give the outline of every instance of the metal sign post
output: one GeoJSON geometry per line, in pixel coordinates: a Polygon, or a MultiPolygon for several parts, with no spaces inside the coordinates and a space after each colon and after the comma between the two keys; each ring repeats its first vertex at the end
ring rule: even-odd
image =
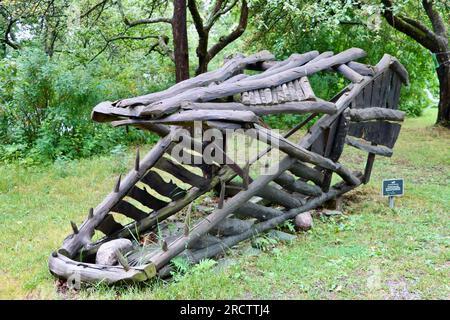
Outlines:
{"type": "Polygon", "coordinates": [[[397,196],[402,196],[404,193],[404,183],[403,179],[384,179],[382,183],[382,195],[385,196],[389,197],[389,206],[390,208],[394,208],[394,197],[397,196]]]}

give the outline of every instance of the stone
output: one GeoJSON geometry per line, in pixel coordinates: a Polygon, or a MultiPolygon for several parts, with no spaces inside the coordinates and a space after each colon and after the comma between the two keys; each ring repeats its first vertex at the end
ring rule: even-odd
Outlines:
{"type": "Polygon", "coordinates": [[[328,217],[333,216],[338,216],[343,214],[342,211],[336,210],[332,210],[324,209],[323,211],[322,209],[322,214],[328,217]]]}
{"type": "Polygon", "coordinates": [[[291,242],[297,239],[297,236],[292,234],[277,230],[272,230],[268,232],[268,236],[279,241],[284,242],[291,242]]]}
{"type": "Polygon", "coordinates": [[[310,212],[299,213],[295,218],[295,226],[296,226],[298,230],[305,231],[306,231],[312,228],[313,224],[313,221],[312,216],[310,212]]]}
{"type": "Polygon", "coordinates": [[[122,239],[117,239],[109,241],[101,245],[98,250],[96,256],[96,264],[106,265],[110,266],[117,265],[118,261],[116,254],[116,250],[118,250],[124,255],[133,249],[133,245],[131,241],[127,239],[121,238],[122,239]]]}

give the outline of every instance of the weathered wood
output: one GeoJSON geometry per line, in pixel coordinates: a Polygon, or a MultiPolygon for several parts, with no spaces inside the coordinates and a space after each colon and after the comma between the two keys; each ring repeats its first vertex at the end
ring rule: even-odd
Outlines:
{"type": "Polygon", "coordinates": [[[358,141],[357,139],[350,137],[346,137],[346,143],[351,146],[356,148],[373,154],[382,156],[391,157],[393,153],[392,149],[384,146],[376,146],[372,145],[369,143],[361,141],[358,141]]]}
{"type": "Polygon", "coordinates": [[[234,215],[238,216],[254,218],[258,219],[260,221],[264,221],[278,216],[282,214],[283,212],[279,210],[271,208],[270,206],[265,206],[257,204],[251,202],[247,202],[235,210],[234,215]]]}
{"type": "Polygon", "coordinates": [[[139,116],[154,115],[159,115],[163,113],[171,113],[178,109],[182,101],[200,101],[204,102],[236,94],[245,91],[255,90],[263,88],[279,86],[290,81],[327,69],[334,66],[349,62],[354,59],[365,57],[365,53],[362,49],[352,48],[331,57],[317,61],[317,62],[294,68],[260,79],[252,80],[252,77],[240,81],[234,84],[220,84],[213,88],[199,88],[194,92],[187,92],[179,94],[158,102],[153,103],[147,106],[140,112],[139,116]]]}
{"type": "Polygon", "coordinates": [[[362,81],[363,80],[363,76],[355,71],[345,64],[339,65],[341,66],[336,67],[336,70],[349,80],[354,83],[358,83],[362,81]]]}
{"type": "Polygon", "coordinates": [[[246,231],[251,228],[255,221],[249,220],[244,220],[233,218],[225,218],[210,230],[210,234],[221,236],[227,236],[239,234],[246,231]]]}
{"type": "Polygon", "coordinates": [[[144,183],[161,195],[169,198],[173,200],[177,200],[183,197],[186,191],[178,186],[172,182],[165,182],[163,178],[155,171],[150,171],[140,180],[144,183]]]}
{"type": "Polygon", "coordinates": [[[386,121],[378,120],[376,121],[362,122],[358,122],[350,123],[348,135],[366,140],[377,144],[384,145],[390,148],[394,146],[400,132],[401,124],[388,122],[386,121]]]}
{"type": "Polygon", "coordinates": [[[363,76],[374,76],[376,72],[375,68],[372,66],[368,65],[353,61],[351,61],[346,65],[349,67],[353,70],[359,74],[363,76]]]}
{"type": "Polygon", "coordinates": [[[97,283],[104,282],[110,284],[120,282],[141,282],[153,278],[156,274],[155,266],[151,264],[138,267],[130,267],[127,272],[122,266],[104,266],[95,264],[78,262],[70,259],[60,254],[56,253],[56,255],[51,255],[49,259],[49,270],[56,276],[65,279],[73,279],[76,281],[80,281],[90,283],[97,283]]]}
{"type": "Polygon", "coordinates": [[[137,208],[133,205],[127,201],[121,200],[111,209],[112,212],[116,212],[121,213],[126,216],[137,221],[138,221],[148,216],[149,215],[145,212],[137,208]]]}
{"type": "Polygon", "coordinates": [[[312,181],[313,182],[317,185],[321,185],[323,180],[323,174],[319,171],[300,162],[296,161],[292,165],[288,170],[298,177],[303,179],[307,181],[308,180],[312,181]]]}
{"type": "Polygon", "coordinates": [[[80,227],[78,234],[69,236],[65,239],[59,252],[69,257],[73,257],[81,248],[89,244],[94,233],[94,230],[103,219],[108,215],[111,210],[128,192],[140,179],[143,174],[152,166],[153,166],[171,144],[171,137],[168,135],[160,140],[150,152],[148,153],[140,164],[140,170],[138,171],[132,170],[123,180],[121,184],[120,192],[113,192],[106,197],[103,202],[94,209],[94,217],[85,221],[80,227]]]}
{"type": "Polygon", "coordinates": [[[242,122],[257,122],[258,118],[253,112],[249,111],[239,111],[231,110],[227,112],[223,112],[214,110],[189,110],[178,113],[175,113],[163,118],[152,120],[146,120],[146,122],[151,123],[166,123],[170,124],[191,123],[195,121],[220,120],[242,122]]]}
{"type": "Polygon", "coordinates": [[[120,100],[114,103],[115,107],[120,107],[122,108],[132,106],[146,105],[155,101],[164,99],[175,95],[188,89],[206,86],[214,82],[220,82],[245,69],[249,65],[264,61],[273,60],[274,56],[268,51],[262,51],[248,57],[237,57],[229,60],[223,67],[218,69],[181,82],[164,91],[150,94],[134,98],[120,100]]]}
{"type": "Polygon", "coordinates": [[[130,190],[130,192],[126,195],[134,199],[139,202],[143,205],[154,210],[158,210],[168,205],[168,203],[155,197],[148,192],[146,187],[144,187],[144,191],[136,186],[130,190]]]}
{"type": "Polygon", "coordinates": [[[293,196],[287,192],[281,189],[278,189],[270,185],[267,185],[257,192],[256,195],[270,202],[270,203],[274,203],[282,206],[286,208],[295,208],[303,205],[303,201],[300,199],[293,196]]]}
{"type": "Polygon", "coordinates": [[[299,79],[299,84],[303,92],[304,98],[305,100],[314,99],[315,99],[315,95],[307,77],[305,76],[299,79]]]}
{"type": "Polygon", "coordinates": [[[288,113],[298,114],[313,113],[321,113],[332,114],[336,112],[336,107],[333,103],[321,100],[316,101],[311,101],[289,102],[267,106],[259,105],[249,106],[236,102],[225,103],[211,102],[202,103],[188,102],[183,105],[182,108],[188,110],[214,110],[226,113],[230,111],[250,111],[259,116],[271,114],[288,113]]]}
{"type": "Polygon", "coordinates": [[[371,173],[372,171],[375,158],[375,154],[369,152],[365,168],[363,179],[363,183],[366,184],[370,181],[371,173]]]}
{"type": "Polygon", "coordinates": [[[195,186],[200,188],[204,186],[209,183],[208,180],[191,172],[181,165],[176,164],[169,159],[162,157],[155,165],[155,167],[169,173],[177,178],[182,181],[192,186],[195,186]]]}
{"type": "Polygon", "coordinates": [[[405,116],[405,112],[397,110],[383,108],[377,107],[371,107],[373,108],[358,109],[354,109],[349,111],[351,121],[357,122],[361,121],[378,120],[399,121],[403,121],[405,116]]]}
{"type": "Polygon", "coordinates": [[[114,217],[110,214],[108,214],[95,228],[95,229],[100,231],[107,236],[112,234],[123,228],[123,225],[115,221],[114,217]]]}

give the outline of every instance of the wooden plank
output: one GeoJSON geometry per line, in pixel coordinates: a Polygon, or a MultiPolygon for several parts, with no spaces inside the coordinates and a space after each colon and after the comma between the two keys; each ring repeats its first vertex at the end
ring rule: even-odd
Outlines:
{"type": "Polygon", "coordinates": [[[373,80],[373,89],[370,106],[373,107],[382,107],[381,102],[381,97],[382,81],[382,77],[378,77],[373,80]]]}
{"type": "Polygon", "coordinates": [[[177,200],[182,198],[185,195],[186,191],[178,186],[172,182],[165,182],[163,178],[157,173],[153,171],[149,171],[141,180],[143,183],[147,184],[150,188],[154,190],[158,193],[173,200],[177,200]]]}
{"type": "Polygon", "coordinates": [[[376,121],[362,122],[358,122],[350,123],[348,135],[366,140],[377,144],[386,146],[390,148],[393,148],[400,132],[401,125],[397,123],[393,123],[381,120],[376,121]]]}
{"type": "Polygon", "coordinates": [[[303,93],[305,97],[305,100],[311,99],[315,99],[315,95],[309,81],[307,77],[306,76],[299,79],[299,84],[302,89],[303,93]]]}
{"type": "Polygon", "coordinates": [[[210,182],[206,179],[193,173],[182,166],[174,163],[170,160],[163,157],[156,163],[155,167],[169,173],[185,183],[201,188],[210,182]]]}
{"type": "Polygon", "coordinates": [[[138,221],[148,216],[149,215],[145,212],[139,209],[127,201],[121,200],[111,209],[111,211],[120,213],[136,221],[138,221]]]}
{"type": "Polygon", "coordinates": [[[128,194],[128,196],[134,199],[139,202],[143,205],[154,210],[158,210],[168,205],[168,203],[157,198],[152,195],[145,190],[142,190],[136,186],[132,188],[128,194]]]}
{"type": "Polygon", "coordinates": [[[114,217],[110,214],[109,214],[105,216],[105,217],[96,227],[95,229],[100,231],[106,235],[107,236],[123,228],[123,225],[115,221],[114,217]]]}
{"type": "Polygon", "coordinates": [[[398,75],[394,72],[393,71],[391,86],[391,88],[388,95],[387,104],[387,108],[392,109],[397,109],[398,107],[398,102],[400,94],[401,85],[401,81],[398,75]]]}
{"type": "Polygon", "coordinates": [[[381,78],[382,85],[380,91],[380,107],[385,107],[387,106],[387,102],[388,94],[390,89],[390,85],[392,74],[393,72],[388,69],[389,70],[385,71],[381,74],[382,75],[376,76],[381,78]]]}
{"type": "Polygon", "coordinates": [[[370,84],[366,86],[363,90],[364,108],[368,108],[371,107],[371,100],[373,88],[373,82],[370,83],[370,84]]]}

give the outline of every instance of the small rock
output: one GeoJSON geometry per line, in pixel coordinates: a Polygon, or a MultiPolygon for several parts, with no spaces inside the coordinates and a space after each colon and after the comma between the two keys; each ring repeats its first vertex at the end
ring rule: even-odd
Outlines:
{"type": "Polygon", "coordinates": [[[313,225],[313,220],[310,212],[303,212],[305,213],[298,214],[295,219],[295,225],[299,230],[306,231],[310,229],[313,225]]]}
{"type": "Polygon", "coordinates": [[[118,262],[116,254],[116,250],[120,250],[120,252],[124,255],[133,249],[133,246],[131,241],[127,239],[117,239],[109,241],[101,245],[98,250],[96,256],[96,264],[107,265],[109,266],[116,265],[118,262]]]}
{"type": "Polygon", "coordinates": [[[272,231],[268,232],[268,236],[275,239],[279,241],[287,242],[291,242],[297,239],[296,235],[277,230],[270,230],[272,231]]]}
{"type": "Polygon", "coordinates": [[[324,209],[323,211],[322,209],[322,214],[328,217],[332,216],[336,216],[344,214],[341,211],[337,210],[332,210],[324,209]]]}

